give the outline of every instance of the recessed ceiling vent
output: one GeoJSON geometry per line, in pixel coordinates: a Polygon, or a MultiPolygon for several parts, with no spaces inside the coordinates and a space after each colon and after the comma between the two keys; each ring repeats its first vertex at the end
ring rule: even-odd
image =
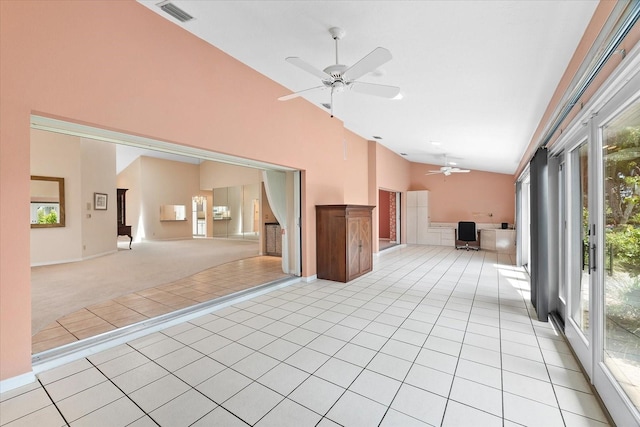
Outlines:
{"type": "Polygon", "coordinates": [[[373,138],[377,140],[381,140],[384,139],[380,136],[373,135],[373,138]]]}
{"type": "Polygon", "coordinates": [[[166,13],[170,15],[181,22],[186,22],[194,19],[193,17],[169,1],[165,1],[158,4],[159,7],[166,13]]]}
{"type": "Polygon", "coordinates": [[[331,104],[329,103],[323,103],[321,104],[324,108],[329,109],[331,108],[331,104]]]}

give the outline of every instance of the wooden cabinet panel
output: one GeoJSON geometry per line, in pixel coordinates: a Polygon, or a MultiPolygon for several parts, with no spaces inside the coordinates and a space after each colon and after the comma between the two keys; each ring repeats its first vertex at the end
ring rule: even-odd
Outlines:
{"type": "Polygon", "coordinates": [[[362,275],[365,272],[371,271],[372,267],[372,221],[371,217],[364,217],[359,219],[360,231],[360,255],[359,259],[360,263],[360,271],[362,275]]]}
{"type": "Polygon", "coordinates": [[[316,207],[317,269],[317,278],[345,282],[347,282],[372,270],[372,212],[373,206],[351,205],[322,205],[316,207]]]}

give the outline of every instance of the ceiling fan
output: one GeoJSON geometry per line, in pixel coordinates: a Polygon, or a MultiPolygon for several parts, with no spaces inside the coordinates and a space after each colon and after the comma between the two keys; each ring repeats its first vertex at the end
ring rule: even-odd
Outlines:
{"type": "Polygon", "coordinates": [[[468,173],[471,171],[468,169],[462,169],[457,167],[451,166],[451,164],[455,165],[455,163],[449,162],[447,161],[447,157],[445,156],[444,166],[440,167],[439,170],[431,170],[425,175],[429,175],[442,174],[446,176],[449,176],[454,173],[468,173]]]}
{"type": "Polygon", "coordinates": [[[306,93],[319,90],[331,89],[331,114],[333,118],[333,94],[342,92],[347,89],[353,90],[357,92],[387,98],[394,98],[401,92],[399,87],[355,81],[361,77],[375,70],[380,66],[392,59],[391,53],[386,48],[378,47],[350,67],[339,63],[338,54],[338,41],[344,37],[346,33],[342,28],[332,27],[329,32],[335,41],[336,63],[327,67],[321,71],[300,58],[296,57],[287,57],[286,61],[321,79],[322,85],[300,91],[287,95],[278,98],[281,102],[298,97],[306,93]]]}

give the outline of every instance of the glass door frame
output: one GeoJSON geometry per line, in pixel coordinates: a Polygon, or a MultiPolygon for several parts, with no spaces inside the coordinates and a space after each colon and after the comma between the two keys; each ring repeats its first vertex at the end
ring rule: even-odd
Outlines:
{"type": "Polygon", "coordinates": [[[604,242],[605,218],[603,140],[603,128],[640,97],[640,46],[627,56],[627,65],[614,72],[610,79],[598,90],[584,110],[574,118],[561,137],[550,149],[550,154],[557,155],[565,152],[565,206],[567,218],[567,226],[564,232],[566,245],[564,252],[565,277],[561,279],[567,284],[567,298],[565,334],[573,350],[610,414],[617,425],[640,425],[640,414],[604,362],[605,314],[605,257],[604,242]],[[580,167],[578,149],[585,142],[589,143],[588,156],[588,187],[589,227],[595,235],[590,236],[590,254],[593,269],[589,282],[589,328],[584,335],[572,315],[578,302],[580,281],[576,281],[575,271],[581,269],[582,244],[580,234],[582,223],[582,215],[576,216],[576,204],[580,206],[580,183],[575,180],[579,177],[580,167]]]}
{"type": "MultiPolygon", "coordinates": [[[[565,317],[565,335],[588,377],[592,379],[592,341],[590,333],[593,328],[589,329],[586,335],[574,319],[573,315],[576,309],[580,309],[581,285],[583,267],[582,226],[582,204],[580,199],[582,196],[580,180],[580,148],[585,144],[589,144],[588,128],[582,128],[579,132],[572,136],[573,145],[567,149],[565,187],[564,191],[567,195],[565,209],[567,213],[567,224],[564,238],[566,245],[562,263],[566,266],[565,288],[567,293],[565,317]]],[[[588,192],[593,189],[590,163],[589,163],[588,192]]],[[[589,298],[589,313],[592,313],[592,305],[593,298],[589,298]]],[[[590,277],[590,289],[593,288],[592,278],[590,277]]],[[[589,145],[588,155],[591,157],[591,149],[589,145]]],[[[589,210],[589,219],[594,214],[589,210]]]]}
{"type": "Polygon", "coordinates": [[[609,411],[618,425],[640,425],[640,412],[636,409],[604,362],[604,342],[606,321],[604,304],[605,298],[604,290],[605,280],[605,259],[606,255],[604,234],[605,226],[604,172],[603,139],[603,128],[632,104],[640,101],[640,72],[627,83],[628,84],[607,102],[590,121],[594,130],[593,135],[594,145],[597,149],[597,154],[593,165],[598,179],[594,197],[594,203],[597,210],[592,218],[597,231],[596,237],[596,247],[597,271],[595,275],[596,283],[592,293],[592,299],[595,303],[593,315],[598,317],[597,326],[593,331],[593,374],[592,381],[609,411]]]}
{"type": "Polygon", "coordinates": [[[566,325],[567,318],[568,290],[567,280],[568,274],[568,265],[566,261],[567,241],[567,229],[568,225],[567,210],[567,193],[567,179],[565,154],[561,153],[557,173],[558,184],[557,201],[557,224],[559,249],[558,266],[558,294],[557,311],[564,325],[566,325]]]}

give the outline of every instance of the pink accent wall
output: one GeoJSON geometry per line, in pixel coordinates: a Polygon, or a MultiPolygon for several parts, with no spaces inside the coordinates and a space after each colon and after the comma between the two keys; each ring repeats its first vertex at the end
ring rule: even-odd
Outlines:
{"type": "Polygon", "coordinates": [[[302,99],[279,103],[276,98],[289,91],[131,0],[119,1],[63,2],[0,1],[0,114],[2,121],[0,132],[0,251],[0,380],[31,371],[31,311],[28,208],[29,202],[29,148],[30,114],[35,114],[296,168],[303,171],[303,276],[315,275],[315,205],[326,203],[365,203],[369,201],[367,141],[345,130],[342,122],[302,99]],[[344,161],[344,138],[353,156],[344,161]]]}
{"type": "Polygon", "coordinates": [[[446,176],[442,174],[432,175],[425,175],[429,170],[438,169],[436,165],[411,163],[411,181],[410,190],[429,190],[429,209],[431,222],[455,222],[467,220],[479,223],[492,223],[499,224],[503,222],[513,223],[515,216],[515,189],[514,179],[512,175],[475,171],[468,173],[446,176]]]}

